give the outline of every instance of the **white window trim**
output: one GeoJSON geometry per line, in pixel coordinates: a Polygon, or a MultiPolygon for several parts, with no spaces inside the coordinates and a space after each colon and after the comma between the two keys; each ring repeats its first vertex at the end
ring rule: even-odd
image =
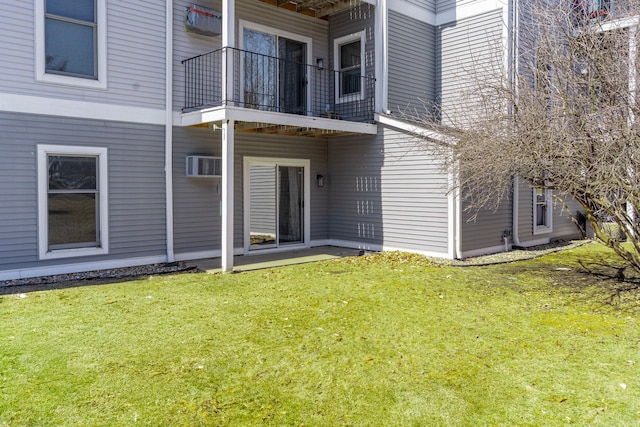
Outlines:
{"type": "Polygon", "coordinates": [[[342,103],[363,100],[365,97],[365,87],[363,79],[365,75],[365,30],[335,39],[334,38],[333,47],[333,62],[334,68],[337,72],[335,74],[335,101],[337,104],[342,103]],[[361,88],[360,92],[356,94],[351,94],[344,96],[340,96],[340,53],[339,46],[359,40],[360,40],[361,46],[361,51],[360,53],[361,59],[360,63],[361,88]]]}
{"type": "Polygon", "coordinates": [[[45,0],[36,0],[35,7],[35,80],[39,82],[72,86],[91,89],[107,89],[106,62],[106,0],[96,0],[97,28],[97,79],[91,79],[47,73],[45,67],[45,0]]]}
{"type": "Polygon", "coordinates": [[[553,215],[552,194],[552,190],[544,190],[545,201],[547,206],[546,219],[546,225],[540,226],[537,225],[537,195],[536,188],[532,189],[533,198],[532,196],[533,204],[533,234],[535,235],[549,233],[553,232],[553,226],[552,221],[553,215]]]}
{"type": "Polygon", "coordinates": [[[38,201],[38,237],[39,259],[43,260],[82,256],[103,255],[109,252],[108,238],[109,234],[108,225],[108,174],[107,147],[93,147],[39,144],[37,148],[38,201]],[[81,155],[98,156],[98,177],[99,207],[100,247],[48,250],[48,163],[47,156],[51,154],[60,155],[81,155]]]}

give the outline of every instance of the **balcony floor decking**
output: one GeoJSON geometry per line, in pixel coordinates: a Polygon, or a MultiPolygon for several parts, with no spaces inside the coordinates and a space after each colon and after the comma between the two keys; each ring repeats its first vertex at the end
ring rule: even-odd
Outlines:
{"type": "Polygon", "coordinates": [[[182,126],[202,126],[217,125],[226,120],[233,120],[237,122],[236,131],[269,134],[276,134],[298,136],[327,137],[334,135],[357,134],[377,134],[377,124],[340,120],[328,113],[326,117],[319,117],[264,111],[246,108],[222,106],[224,107],[215,107],[183,113],[181,122],[182,126]]]}

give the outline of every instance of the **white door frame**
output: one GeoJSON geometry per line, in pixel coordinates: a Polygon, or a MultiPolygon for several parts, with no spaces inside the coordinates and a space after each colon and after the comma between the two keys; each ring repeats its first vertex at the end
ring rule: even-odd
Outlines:
{"type": "MultiPolygon", "coordinates": [[[[313,39],[310,37],[294,33],[252,22],[241,19],[239,21],[239,45],[245,50],[244,41],[244,30],[245,28],[276,36],[276,38],[283,37],[295,41],[306,44],[306,57],[305,72],[307,83],[305,89],[306,93],[305,100],[306,116],[311,111],[312,81],[313,76],[310,72],[309,67],[312,63],[313,39]]],[[[244,69],[243,61],[240,61],[240,74],[241,78],[240,101],[244,104],[244,69]]],[[[278,91],[281,89],[278,86],[278,91]]]]}
{"type": "Polygon", "coordinates": [[[244,226],[243,241],[244,254],[255,253],[261,253],[283,251],[302,248],[309,248],[311,243],[310,234],[310,212],[311,208],[310,197],[311,184],[310,186],[310,159],[304,159],[277,158],[265,157],[257,157],[245,156],[243,159],[243,220],[244,226]],[[269,249],[250,250],[250,165],[254,165],[303,167],[303,222],[304,220],[303,228],[304,238],[302,243],[298,244],[288,244],[285,246],[269,249]]]}

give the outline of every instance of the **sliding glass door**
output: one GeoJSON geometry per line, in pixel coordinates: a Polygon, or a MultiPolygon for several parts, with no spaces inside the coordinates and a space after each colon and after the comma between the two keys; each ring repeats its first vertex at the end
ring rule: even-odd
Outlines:
{"type": "Polygon", "coordinates": [[[307,87],[306,67],[307,43],[248,28],[243,28],[244,58],[242,65],[244,69],[243,77],[243,102],[246,107],[262,110],[283,112],[293,114],[305,114],[306,109],[307,87]]]}
{"type": "Polygon", "coordinates": [[[306,242],[305,227],[306,223],[305,200],[306,185],[304,165],[290,165],[267,162],[261,163],[257,160],[249,163],[246,175],[249,182],[244,185],[249,194],[245,194],[245,219],[248,225],[248,242],[246,246],[250,250],[270,248],[277,248],[289,245],[302,244],[306,242]]]}

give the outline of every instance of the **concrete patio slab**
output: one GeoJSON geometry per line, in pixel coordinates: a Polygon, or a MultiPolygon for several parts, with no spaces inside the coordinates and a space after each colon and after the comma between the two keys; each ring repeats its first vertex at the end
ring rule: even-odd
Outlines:
{"type": "MultiPolygon", "coordinates": [[[[311,248],[280,252],[260,253],[236,256],[234,258],[234,272],[249,271],[298,264],[327,260],[352,256],[357,256],[361,250],[329,246],[322,246],[311,248]]],[[[188,261],[188,264],[197,266],[199,270],[209,273],[214,273],[221,272],[221,258],[208,258],[188,261]]]]}

